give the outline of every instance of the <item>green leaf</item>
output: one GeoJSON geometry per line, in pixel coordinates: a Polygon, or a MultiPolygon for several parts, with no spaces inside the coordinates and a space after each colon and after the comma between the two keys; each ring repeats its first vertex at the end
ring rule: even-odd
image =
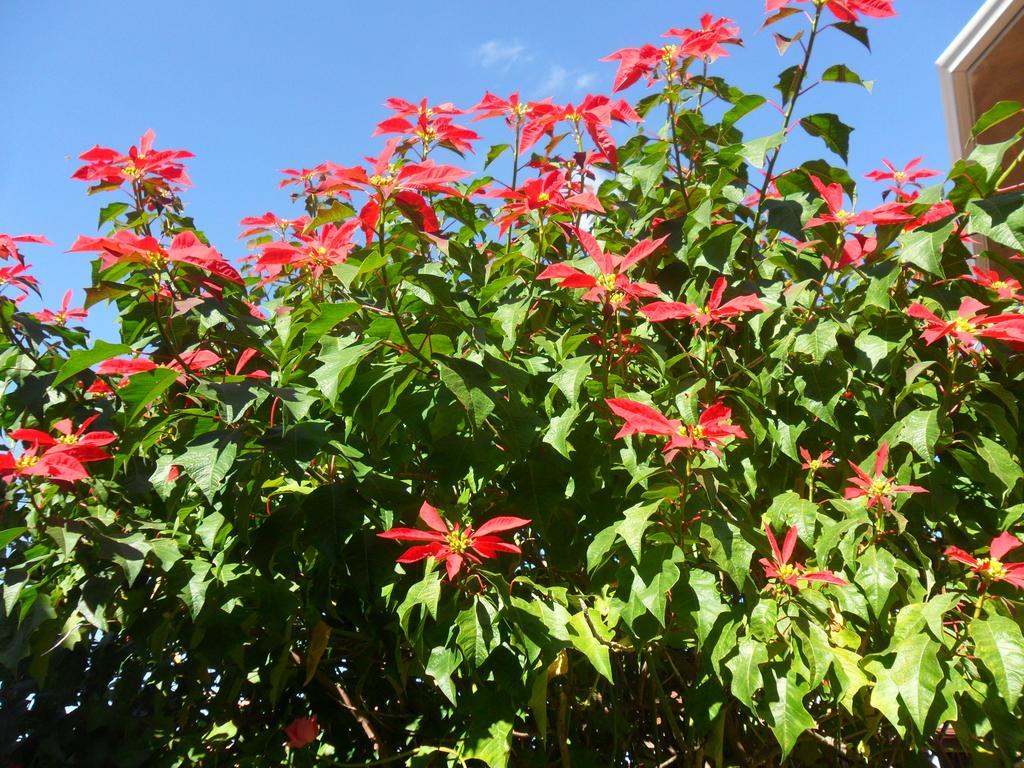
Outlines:
{"type": "Polygon", "coordinates": [[[497,159],[505,152],[511,148],[511,144],[498,144],[491,147],[486,156],[483,168],[485,169],[497,159]]]}
{"type": "Polygon", "coordinates": [[[118,389],[118,394],[125,405],[125,422],[130,425],[134,423],[144,411],[175,383],[181,374],[177,371],[169,368],[159,368],[133,375],[125,387],[118,389]]]}
{"type": "Polygon", "coordinates": [[[817,504],[801,497],[797,492],[789,490],[774,498],[764,516],[778,536],[784,536],[790,527],[795,525],[798,529],[801,540],[807,542],[814,541],[818,512],[817,504]]]}
{"type": "Polygon", "coordinates": [[[465,408],[473,426],[479,429],[495,407],[495,398],[489,383],[489,377],[485,369],[469,360],[437,356],[435,360],[437,364],[441,381],[465,408]]]}
{"type": "Polygon", "coordinates": [[[1010,712],[1014,711],[1024,688],[1024,637],[1018,624],[1013,620],[1003,616],[993,615],[986,619],[975,619],[969,625],[969,632],[974,642],[975,653],[991,675],[1002,698],[1010,712]]]}
{"type": "Polygon", "coordinates": [[[432,617],[436,617],[441,591],[441,576],[436,570],[428,570],[421,581],[409,588],[404,599],[396,609],[403,632],[407,635],[409,634],[409,622],[413,609],[421,608],[432,617]]]}
{"type": "Polygon", "coordinates": [[[1020,102],[1009,100],[1003,100],[998,102],[984,113],[977,121],[972,129],[972,135],[976,137],[990,128],[1021,113],[1023,108],[1020,102]]]}
{"type": "MultiPolygon", "coordinates": [[[[591,629],[584,614],[580,612],[572,615],[568,625],[570,641],[575,648],[584,654],[597,672],[607,679],[610,683],[614,683],[608,646],[600,642],[591,629]]],[[[590,609],[586,609],[595,625],[600,621],[600,616],[590,609]]]]}
{"type": "Polygon", "coordinates": [[[1024,250],[1024,192],[1014,191],[995,195],[989,198],[968,203],[967,210],[969,218],[966,232],[983,236],[1015,250],[1024,250]]]}
{"type": "Polygon", "coordinates": [[[560,415],[551,418],[547,429],[542,439],[546,443],[550,445],[564,457],[569,458],[572,447],[567,441],[568,436],[576,419],[580,413],[580,407],[572,406],[560,415]]]}
{"type": "Polygon", "coordinates": [[[456,620],[458,631],[458,643],[464,654],[474,667],[479,667],[484,663],[498,642],[496,634],[497,611],[487,598],[477,597],[473,605],[460,612],[456,620]]]}
{"type": "Polygon", "coordinates": [[[951,222],[940,228],[933,230],[922,228],[903,234],[899,239],[901,246],[899,257],[901,262],[913,264],[925,272],[944,277],[941,261],[941,250],[943,245],[949,238],[956,223],[951,222]]]}
{"type": "Polygon", "coordinates": [[[673,559],[656,556],[647,558],[640,564],[640,568],[631,565],[633,575],[628,602],[622,613],[624,619],[631,625],[635,619],[646,612],[650,612],[664,628],[667,596],[678,581],[680,572],[673,559]]]}
{"type": "Polygon", "coordinates": [[[591,356],[569,358],[563,363],[561,369],[550,377],[549,381],[561,391],[570,405],[576,405],[583,383],[591,377],[591,356]]]}
{"type": "Polygon", "coordinates": [[[827,358],[828,354],[838,347],[837,336],[840,327],[833,321],[816,322],[809,333],[802,333],[795,338],[794,351],[800,354],[808,355],[816,363],[821,363],[827,358]]]}
{"type": "Polygon", "coordinates": [[[703,646],[720,615],[728,610],[722,601],[716,575],[698,568],[692,568],[684,572],[683,584],[689,587],[689,593],[683,592],[681,596],[682,607],[695,623],[699,648],[703,646]]]}
{"type": "Polygon", "coordinates": [[[770,715],[769,724],[782,750],[783,762],[795,746],[800,735],[805,731],[816,727],[816,723],[804,705],[802,700],[809,692],[805,684],[798,680],[795,669],[790,669],[784,676],[771,675],[766,682],[766,693],[770,715]]]}
{"type": "Polygon", "coordinates": [[[322,343],[322,352],[317,359],[323,364],[311,374],[325,400],[332,405],[336,402],[338,396],[351,382],[355,375],[358,364],[377,344],[376,342],[356,343],[351,339],[341,339],[326,337],[322,343]]]}
{"type": "Polygon", "coordinates": [[[763,684],[760,666],[768,660],[767,648],[761,643],[749,637],[740,641],[737,650],[737,654],[725,664],[732,674],[730,689],[734,696],[753,712],[755,708],[753,697],[757,690],[761,688],[763,684]]]}
{"type": "Polygon", "coordinates": [[[899,695],[919,733],[927,736],[934,726],[929,727],[929,714],[940,683],[945,677],[937,657],[941,644],[925,634],[920,634],[902,642],[895,648],[896,654],[890,673],[899,691],[899,695]]]}
{"type": "Polygon", "coordinates": [[[708,546],[708,553],[714,563],[727,572],[738,588],[742,589],[750,576],[751,559],[755,551],[755,546],[744,538],[740,529],[720,516],[709,516],[701,520],[700,529],[700,537],[708,546]]]}
{"type": "Polygon", "coordinates": [[[28,530],[26,527],[15,527],[0,531],[0,550],[6,548],[9,544],[28,530]]]}
{"type": "Polygon", "coordinates": [[[858,561],[859,565],[854,581],[860,586],[874,615],[879,618],[884,617],[884,609],[889,600],[893,597],[892,588],[898,581],[895,568],[896,562],[892,554],[886,550],[873,547],[869,547],[861,555],[858,561]]]}
{"type": "Polygon", "coordinates": [[[91,349],[74,351],[69,354],[67,359],[61,367],[53,382],[53,387],[58,385],[93,365],[109,359],[130,353],[132,348],[123,344],[112,344],[98,339],[91,349]]]}
{"type": "Polygon", "coordinates": [[[799,123],[810,136],[821,138],[828,148],[842,158],[844,162],[848,162],[849,138],[853,128],[843,123],[835,113],[818,113],[802,118],[799,123]]]}
{"type": "Polygon", "coordinates": [[[182,471],[190,477],[211,504],[221,488],[235,460],[239,449],[240,437],[235,432],[216,431],[204,434],[189,444],[184,453],[177,457],[174,463],[180,466],[182,471]]]}
{"type": "Polygon", "coordinates": [[[845,65],[841,64],[836,64],[827,68],[821,76],[821,80],[827,82],[847,83],[859,85],[865,88],[869,92],[873,91],[874,81],[865,81],[855,72],[845,65]]]}
{"type": "Polygon", "coordinates": [[[892,445],[903,443],[909,444],[918,456],[928,461],[934,460],[935,454],[935,446],[940,436],[940,431],[938,421],[938,409],[918,409],[907,415],[887,433],[888,442],[892,445]]]}
{"type": "Polygon", "coordinates": [[[780,146],[785,139],[785,134],[782,130],[773,134],[745,142],[740,147],[740,155],[751,165],[755,167],[760,168],[764,165],[766,153],[780,146]]]}
{"type": "Polygon", "coordinates": [[[869,679],[860,666],[863,657],[853,651],[841,647],[833,646],[831,650],[833,659],[833,669],[842,689],[838,700],[851,714],[855,714],[854,699],[857,693],[869,684],[869,679]]]}
{"type": "Polygon", "coordinates": [[[1008,450],[998,443],[983,435],[978,434],[976,450],[978,454],[986,463],[988,470],[997,477],[1005,489],[1004,498],[1013,492],[1017,484],[1024,476],[1024,471],[1008,450]]]}
{"type": "Polygon", "coordinates": [[[866,48],[870,51],[871,49],[868,30],[864,27],[853,22],[836,22],[833,26],[840,31],[858,41],[866,48]]]}
{"type": "Polygon", "coordinates": [[[456,689],[452,678],[459,664],[459,652],[442,646],[432,648],[424,670],[433,679],[435,684],[452,704],[456,704],[456,689]]]}

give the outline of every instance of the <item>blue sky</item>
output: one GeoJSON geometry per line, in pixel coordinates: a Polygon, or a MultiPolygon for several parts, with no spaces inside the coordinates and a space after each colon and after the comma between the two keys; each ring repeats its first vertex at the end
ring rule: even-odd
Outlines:
{"type": "MultiPolygon", "coordinates": [[[[557,102],[576,101],[588,91],[606,92],[616,67],[596,60],[618,48],[652,42],[669,26],[694,26],[705,10],[737,20],[747,45],[715,65],[717,72],[742,88],[767,94],[781,68],[796,62],[796,48],[780,61],[769,31],[761,30],[761,0],[650,0],[644,4],[602,0],[521,0],[517,3],[402,0],[384,3],[330,1],[290,3],[255,0],[176,0],[175,4],[96,0],[51,4],[30,0],[3,0],[0,7],[4,46],[0,59],[0,88],[6,107],[0,126],[0,232],[47,234],[56,247],[26,247],[49,306],[56,306],[65,287],[83,288],[89,277],[88,256],[63,253],[78,234],[95,234],[98,208],[114,198],[85,196],[85,184],[70,180],[78,154],[97,143],[125,150],[150,126],[158,132],[157,147],[190,149],[197,157],[188,164],[195,187],[185,194],[189,212],[228,259],[244,255],[237,221],[246,215],[295,210],[277,186],[279,168],[312,165],[324,160],[350,164],[378,151],[383,141],[369,137],[389,95],[473,105],[487,88],[503,96],[518,87],[527,97],[553,96],[557,102]]],[[[848,84],[817,88],[799,111],[835,111],[856,129],[851,140],[850,169],[858,176],[877,166],[882,155],[901,163],[923,153],[929,166],[946,170],[950,162],[934,60],[980,6],[982,0],[896,0],[897,19],[869,20],[874,53],[834,31],[816,52],[816,67],[843,62],[876,84],[872,95],[848,84]]],[[[778,116],[766,109],[741,125],[750,138],[777,130],[778,116]]],[[[815,143],[800,141],[790,149],[792,162],[828,154],[815,143]]],[[[96,307],[88,325],[101,332],[109,328],[110,315],[96,307]]],[[[497,120],[484,137],[504,141],[497,120]]],[[[789,20],[771,29],[793,29],[800,22],[789,20]]],[[[636,99],[645,92],[642,83],[628,94],[636,99]]]]}

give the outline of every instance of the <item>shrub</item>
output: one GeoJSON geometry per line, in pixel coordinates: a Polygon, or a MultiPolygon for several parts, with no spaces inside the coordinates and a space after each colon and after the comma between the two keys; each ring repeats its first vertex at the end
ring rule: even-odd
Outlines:
{"type": "MultiPolygon", "coordinates": [[[[1024,661],[1015,530],[1023,513],[1019,430],[1024,332],[1020,290],[1023,192],[1005,182],[1020,159],[1020,138],[977,147],[939,183],[916,162],[875,172],[862,194],[843,167],[851,129],[834,114],[804,112],[812,86],[863,82],[846,66],[817,67],[811,54],[842,33],[868,43],[862,16],[891,16],[887,0],[768,1],[779,48],[795,63],[780,74],[776,106],[713,75],[740,33],[729,20],[705,17],[698,28],[669,31],[670,44],[616,51],[615,93],[564,106],[488,95],[469,111],[391,99],[382,153],[364,168],[325,164],[284,174],[303,215],[244,219],[250,255],[238,269],[212,247],[181,205],[189,152],[156,150],[152,131],[127,153],[94,147],[75,176],[103,196],[99,237],[79,237],[70,251],[97,256],[84,308],[106,301],[116,307],[119,342],[90,340],[68,295],[61,310],[27,314],[19,301],[36,286],[23,260],[45,237],[0,237],[7,296],[0,305],[3,424],[10,449],[0,456],[4,623],[0,627],[3,752],[11,765],[561,765],[566,766],[920,764],[932,756],[1005,764],[1020,752],[1024,661]],[[511,173],[474,176],[461,167],[476,141],[468,115],[505,121],[509,138],[486,153],[486,167],[511,173]],[[779,157],[791,130],[820,139],[831,155],[782,171],[779,157]],[[767,104],[780,110],[778,132],[747,140],[737,125],[767,104]],[[616,93],[645,78],[651,91],[633,106],[616,93]]],[[[1022,112],[1004,102],[983,118],[975,133],[1022,112]]]]}

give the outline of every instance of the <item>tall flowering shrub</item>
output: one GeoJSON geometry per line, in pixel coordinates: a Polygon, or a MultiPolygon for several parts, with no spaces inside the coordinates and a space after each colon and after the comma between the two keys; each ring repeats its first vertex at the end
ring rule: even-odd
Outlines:
{"type": "Polygon", "coordinates": [[[1022,750],[1022,421],[1024,191],[1006,183],[1021,157],[1021,135],[985,145],[984,130],[1022,110],[1002,102],[980,121],[972,151],[945,176],[898,157],[861,181],[843,169],[852,130],[835,114],[814,112],[815,88],[863,85],[847,66],[819,63],[837,34],[868,42],[867,26],[894,14],[889,0],[768,1],[767,17],[785,66],[772,98],[742,92],[716,75],[716,60],[736,53],[742,30],[710,15],[649,44],[612,52],[613,92],[566,105],[489,93],[467,107],[389,99],[377,156],[356,167],[331,163],[283,172],[296,208],[243,220],[244,259],[228,258],[184,211],[189,152],[162,149],[152,131],[126,153],[96,146],[75,174],[102,203],[99,232],[79,237],[60,258],[93,258],[93,285],[56,308],[27,313],[21,301],[38,288],[27,261],[49,245],[42,235],[2,235],[0,525],[3,621],[0,625],[0,759],[6,766],[355,765],[539,766],[1008,764],[1022,750]],[[99,302],[117,309],[117,341],[93,338],[78,325],[99,302]],[[801,131],[818,140],[825,158],[795,163],[785,139],[801,131]],[[750,138],[739,127],[751,112],[778,113],[776,133],[750,138]],[[486,151],[476,131],[484,119],[508,138],[486,151]]]}

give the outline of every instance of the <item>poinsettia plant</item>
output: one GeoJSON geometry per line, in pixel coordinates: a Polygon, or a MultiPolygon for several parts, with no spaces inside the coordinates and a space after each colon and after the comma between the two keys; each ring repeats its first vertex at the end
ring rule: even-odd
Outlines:
{"type": "Polygon", "coordinates": [[[606,57],[616,65],[609,94],[589,94],[575,106],[487,93],[475,106],[389,98],[365,166],[326,162],[282,174],[296,207],[244,218],[241,246],[211,243],[185,210],[190,152],[163,148],[151,130],[129,150],[93,147],[73,175],[101,199],[100,231],[81,235],[61,258],[93,258],[93,280],[80,303],[69,291],[58,310],[25,311],[25,299],[39,289],[28,263],[51,245],[41,234],[0,235],[0,427],[0,580],[0,763],[13,766],[356,765],[558,766],[1009,764],[1022,752],[1024,507],[1020,404],[1024,401],[1023,190],[1007,181],[1021,160],[1021,130],[999,144],[984,144],[986,129],[1024,113],[1020,104],[1001,102],[980,120],[967,156],[943,176],[918,158],[894,158],[860,181],[844,170],[852,130],[835,114],[813,110],[818,84],[863,85],[849,67],[820,64],[837,35],[863,41],[895,11],[891,0],[768,0],[766,22],[784,58],[774,99],[741,91],[716,74],[716,60],[737,53],[743,30],[713,14],[606,57]],[[88,309],[105,302],[117,312],[116,328],[96,338],[79,326],[88,309]],[[739,127],[750,112],[777,110],[777,132],[750,138],[739,127]],[[802,160],[788,137],[803,132],[824,154],[802,160]],[[488,151],[474,125],[502,136],[488,151]]]}

